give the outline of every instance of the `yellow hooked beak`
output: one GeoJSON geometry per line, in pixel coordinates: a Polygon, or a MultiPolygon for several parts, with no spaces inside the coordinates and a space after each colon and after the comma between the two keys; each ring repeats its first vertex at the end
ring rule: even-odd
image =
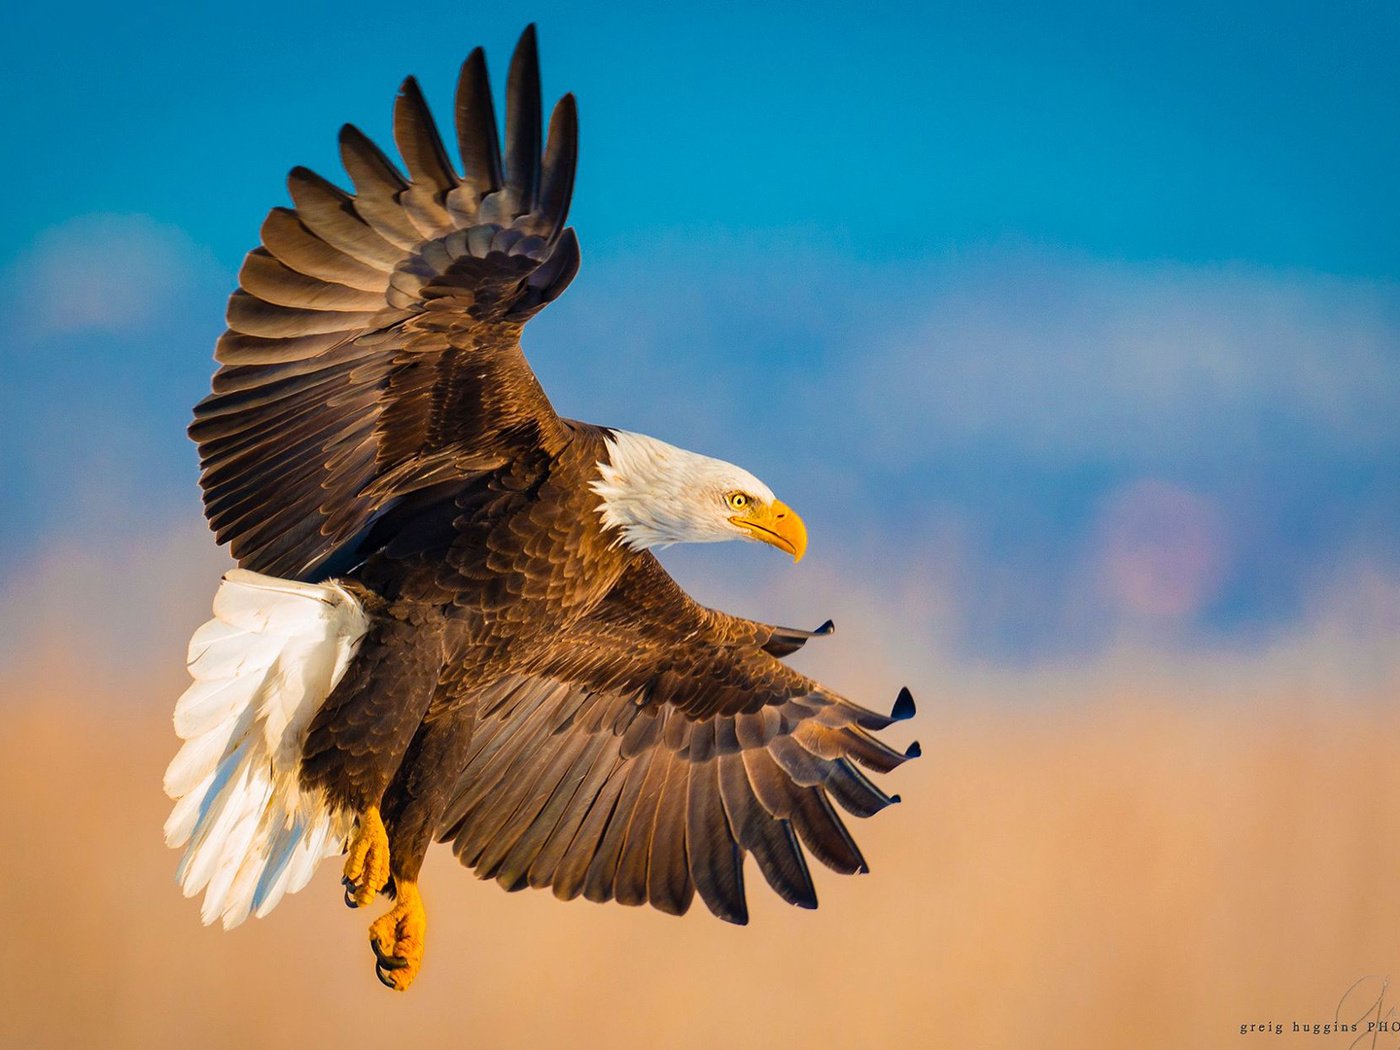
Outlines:
{"type": "Polygon", "coordinates": [[[729,521],[748,532],[752,539],[769,544],[792,555],[795,562],[800,561],[807,547],[807,533],[802,519],[784,503],[776,499],[768,506],[755,506],[752,510],[731,516],[729,521]]]}

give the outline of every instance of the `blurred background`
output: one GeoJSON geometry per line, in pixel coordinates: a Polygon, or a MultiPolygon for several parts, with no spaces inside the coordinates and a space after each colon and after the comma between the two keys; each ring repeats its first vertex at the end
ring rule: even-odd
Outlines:
{"type": "Polygon", "coordinates": [[[215,15],[188,4],[15,9],[1,80],[10,145],[0,223],[0,638],[0,837],[7,849],[10,966],[0,989],[0,1044],[19,1047],[326,1046],[368,1038],[522,1047],[1040,1046],[1045,1047],[1400,1046],[1400,1032],[1368,1036],[1365,1019],[1400,1019],[1400,807],[1400,65],[1400,13],[1390,4],[1191,3],[1129,16],[1112,4],[716,4],[663,12],[647,5],[277,5],[253,0],[215,15]],[[159,778],[176,744],[169,722],[189,633],[203,620],[225,558],[203,526],[186,421],[207,386],[225,298],[289,167],[301,163],[341,182],[335,129],[351,120],[387,146],[393,92],[415,72],[445,123],[458,64],[479,43],[498,79],[524,22],[539,21],[546,95],[578,94],[583,148],[574,209],[585,265],[568,293],[528,327],[525,348],[560,412],[652,434],[748,466],[807,518],[813,542],[798,569],[751,544],[668,551],[663,560],[701,600],[765,620],[839,628],[798,663],[846,694],[880,708],[908,683],[926,758],[889,778],[906,802],[857,828],[874,874],[819,878],[820,912],[786,910],[751,871],[752,926],[502,893],[436,855],[424,880],[433,925],[424,975],[404,998],[378,988],[360,915],[345,912],[330,868],[271,916],[230,933],[206,929],[175,887],[159,778]],[[1362,1022],[1357,1034],[1293,1030],[1339,1020],[1362,1022]]]}

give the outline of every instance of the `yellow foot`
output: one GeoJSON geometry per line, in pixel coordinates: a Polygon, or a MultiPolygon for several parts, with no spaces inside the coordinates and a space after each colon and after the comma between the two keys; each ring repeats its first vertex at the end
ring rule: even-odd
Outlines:
{"type": "Polygon", "coordinates": [[[426,929],[426,915],[416,883],[396,880],[397,901],[393,909],[370,925],[370,942],[377,959],[375,968],[376,976],[387,987],[401,991],[406,990],[416,977],[421,967],[426,929]]]}
{"type": "Polygon", "coordinates": [[[348,907],[364,907],[372,902],[388,881],[390,859],[388,838],[377,807],[369,807],[359,819],[355,833],[350,843],[344,868],[345,902],[348,907]]]}

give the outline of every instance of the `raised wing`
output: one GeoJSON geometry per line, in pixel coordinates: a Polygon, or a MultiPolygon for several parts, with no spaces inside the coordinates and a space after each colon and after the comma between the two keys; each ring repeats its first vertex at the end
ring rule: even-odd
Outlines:
{"type": "Polygon", "coordinates": [[[408,172],[406,176],[358,130],[347,124],[340,133],[341,154],[356,191],[352,196],[302,167],[288,176],[294,208],[273,208],[262,228],[262,245],[248,255],[228,307],[228,328],[217,344],[213,393],[197,406],[190,434],[199,445],[206,516],[243,567],[285,578],[308,578],[334,551],[368,526],[379,509],[406,491],[492,469],[528,448],[551,448],[563,439],[560,424],[518,347],[523,322],[562,292],[578,269],[578,244],[566,221],[578,151],[575,100],[568,94],[554,108],[543,158],[537,50],[533,25],[520,39],[508,75],[505,150],[500,149],[483,53],[477,48],[462,67],[456,98],[456,131],[464,173],[456,174],[415,79],[406,80],[394,106],[394,136],[408,172]]]}
{"type": "Polygon", "coordinates": [[[590,620],[565,638],[534,672],[504,681],[479,698],[472,750],[441,828],[462,863],[511,890],[550,886],[557,897],[651,905],[673,914],[685,913],[697,891],[712,913],[737,924],[748,921],[742,861],[751,852],[769,885],[791,904],[817,906],[803,848],[839,873],[867,871],[864,859],[831,802],[863,818],[898,800],[877,788],[857,766],[885,773],[918,754],[918,745],[898,752],[871,734],[915,711],[905,690],[888,717],[846,701],[784,665],[764,648],[792,651],[807,634],[758,624],[699,607],[648,554],[639,560],[590,620]]]}

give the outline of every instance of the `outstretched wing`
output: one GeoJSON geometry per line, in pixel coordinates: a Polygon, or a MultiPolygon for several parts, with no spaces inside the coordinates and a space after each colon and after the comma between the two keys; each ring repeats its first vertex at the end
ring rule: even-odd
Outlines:
{"type": "Polygon", "coordinates": [[[857,766],[885,773],[918,754],[917,743],[901,753],[871,734],[913,714],[913,702],[904,690],[889,717],[842,699],[779,661],[772,652],[792,652],[809,634],[755,623],[703,608],[689,598],[650,555],[642,555],[586,623],[567,635],[531,673],[505,680],[477,699],[477,721],[471,752],[441,829],[464,864],[509,889],[551,886],[557,897],[651,905],[676,915],[686,911],[696,891],[714,914],[734,923],[747,922],[742,861],[751,852],[767,882],[787,901],[805,908],[817,904],[803,849],[840,873],[865,871],[866,863],[831,802],[859,817],[870,816],[897,799],[878,789],[857,766]]]}
{"type": "Polygon", "coordinates": [[[369,524],[378,510],[405,491],[494,469],[527,447],[551,450],[563,440],[561,426],[518,346],[523,322],[560,294],[578,270],[578,244],[566,221],[577,155],[577,112],[570,94],[556,104],[541,157],[541,106],[534,26],[519,41],[508,76],[505,150],[500,150],[483,52],[476,49],[462,67],[456,98],[456,131],[464,173],[456,174],[415,79],[406,80],[394,106],[394,136],[408,172],[406,176],[353,125],[340,131],[341,156],[356,190],[352,196],[302,167],[288,176],[294,208],[273,208],[262,229],[262,245],[248,255],[228,307],[228,328],[217,344],[213,393],[197,406],[190,434],[199,445],[206,516],[245,568],[285,578],[304,578],[369,524]]]}

